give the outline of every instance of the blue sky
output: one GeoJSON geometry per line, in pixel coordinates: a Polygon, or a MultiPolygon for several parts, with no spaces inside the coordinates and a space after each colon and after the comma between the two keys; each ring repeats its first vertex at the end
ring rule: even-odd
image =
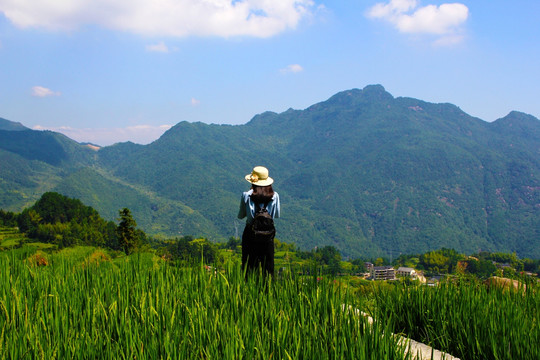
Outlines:
{"type": "Polygon", "coordinates": [[[78,141],[107,145],[128,140],[145,144],[157,139],[167,128],[181,121],[232,124],[244,124],[257,114],[266,111],[282,112],[289,108],[303,109],[340,91],[381,83],[391,95],[412,97],[431,102],[448,102],[485,121],[492,121],[516,110],[540,117],[540,21],[540,0],[476,0],[472,1],[398,0],[327,1],[289,0],[0,0],[0,117],[19,122],[30,128],[59,131],[78,141]]]}

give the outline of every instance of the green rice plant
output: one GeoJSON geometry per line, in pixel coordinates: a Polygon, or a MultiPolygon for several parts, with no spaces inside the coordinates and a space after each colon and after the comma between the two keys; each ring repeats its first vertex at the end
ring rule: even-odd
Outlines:
{"type": "Polygon", "coordinates": [[[437,287],[417,286],[396,286],[377,291],[375,317],[389,321],[392,325],[393,331],[402,333],[412,338],[463,359],[540,359],[540,327],[538,321],[540,310],[540,295],[538,286],[530,286],[519,290],[495,288],[488,288],[482,283],[456,280],[452,282],[446,282],[437,287]]]}
{"type": "Polygon", "coordinates": [[[95,251],[80,249],[70,253],[48,254],[46,266],[31,266],[16,253],[0,253],[0,359],[38,358],[111,359],[403,359],[410,357],[390,334],[390,329],[380,323],[369,325],[359,313],[344,305],[354,301],[361,306],[362,299],[353,299],[347,288],[324,278],[284,276],[276,279],[266,278],[259,274],[250,274],[246,277],[239,265],[230,263],[223,269],[202,266],[177,267],[150,254],[135,254],[110,261],[86,261],[95,251]]]}

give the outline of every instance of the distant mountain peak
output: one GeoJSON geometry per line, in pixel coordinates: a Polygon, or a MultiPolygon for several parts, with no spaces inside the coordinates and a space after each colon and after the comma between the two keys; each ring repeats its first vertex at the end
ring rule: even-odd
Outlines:
{"type": "Polygon", "coordinates": [[[532,115],[517,111],[511,111],[508,115],[501,119],[499,120],[512,121],[524,121],[529,122],[536,123],[540,120],[532,115]]]}
{"type": "MultiPolygon", "coordinates": [[[[251,125],[256,124],[263,122],[269,121],[278,117],[279,116],[277,113],[270,111],[266,111],[264,112],[256,115],[247,123],[251,125]]],[[[289,108],[286,112],[294,111],[293,109],[289,108]]]]}
{"type": "Polygon", "coordinates": [[[381,103],[391,101],[395,99],[391,94],[387,92],[383,86],[378,84],[376,85],[369,85],[365,87],[361,90],[356,88],[340,92],[328,99],[325,103],[348,106],[360,103],[381,103]]]}
{"type": "Polygon", "coordinates": [[[518,135],[523,138],[535,139],[536,141],[540,140],[540,120],[532,115],[517,111],[511,111],[508,115],[495,121],[490,123],[490,127],[495,130],[508,135],[513,134],[518,135]]]}
{"type": "Polygon", "coordinates": [[[371,93],[381,94],[385,93],[388,94],[388,93],[382,85],[378,84],[374,84],[372,85],[368,85],[363,88],[362,91],[364,94],[371,93]]]}
{"type": "Polygon", "coordinates": [[[15,122],[7,120],[3,118],[0,118],[0,130],[15,131],[21,131],[28,130],[30,129],[26,127],[19,122],[15,122]]]}

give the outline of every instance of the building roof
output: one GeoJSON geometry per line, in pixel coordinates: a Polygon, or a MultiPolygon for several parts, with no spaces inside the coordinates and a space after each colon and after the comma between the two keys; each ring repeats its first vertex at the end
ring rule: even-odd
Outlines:
{"type": "Polygon", "coordinates": [[[393,267],[391,266],[375,266],[374,265],[373,270],[386,270],[393,269],[393,267]]]}
{"type": "Polygon", "coordinates": [[[400,267],[396,270],[402,272],[409,272],[416,271],[415,269],[408,267],[400,267]]]}

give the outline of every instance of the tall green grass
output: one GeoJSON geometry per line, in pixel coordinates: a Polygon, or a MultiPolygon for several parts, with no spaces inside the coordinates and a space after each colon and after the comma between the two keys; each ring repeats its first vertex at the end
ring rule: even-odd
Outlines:
{"type": "Polygon", "coordinates": [[[147,254],[136,254],[111,261],[98,262],[74,260],[74,256],[47,255],[46,266],[36,266],[27,253],[0,253],[0,359],[38,358],[115,359],[393,359],[408,358],[390,335],[389,329],[377,324],[370,326],[354,311],[349,311],[342,305],[360,301],[351,297],[345,287],[337,286],[332,282],[313,278],[284,278],[263,280],[258,276],[249,276],[246,281],[240,267],[231,265],[222,271],[202,267],[182,268],[172,266],[147,254]]]}
{"type": "Polygon", "coordinates": [[[376,306],[375,317],[392,323],[394,332],[401,332],[412,338],[463,359],[540,359],[540,325],[537,318],[540,313],[540,294],[538,285],[528,286],[527,289],[513,290],[497,288],[490,288],[478,282],[457,281],[444,283],[435,288],[423,286],[405,287],[401,286],[389,287],[376,292],[376,306]]]}

